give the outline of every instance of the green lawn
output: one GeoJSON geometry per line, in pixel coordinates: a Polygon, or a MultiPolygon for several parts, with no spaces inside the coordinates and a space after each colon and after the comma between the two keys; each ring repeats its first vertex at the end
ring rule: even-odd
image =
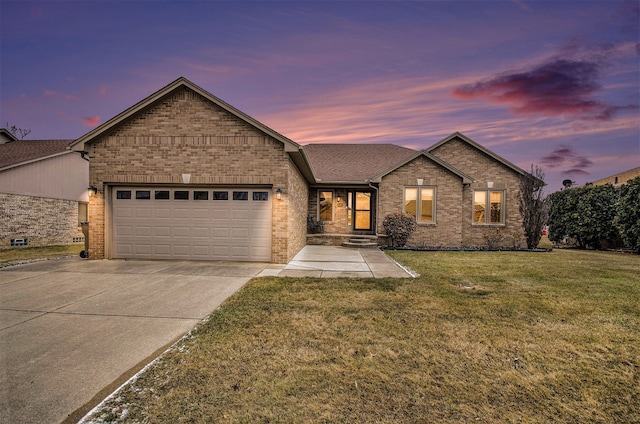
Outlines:
{"type": "Polygon", "coordinates": [[[101,422],[204,423],[214,422],[253,423],[640,423],[640,256],[589,251],[557,250],[546,253],[498,252],[389,252],[394,258],[422,275],[416,279],[364,279],[254,278],[195,331],[98,412],[101,422]]]}

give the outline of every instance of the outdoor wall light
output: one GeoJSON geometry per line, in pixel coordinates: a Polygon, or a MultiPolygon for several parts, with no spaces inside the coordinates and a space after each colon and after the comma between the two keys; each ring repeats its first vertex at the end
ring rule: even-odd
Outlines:
{"type": "Polygon", "coordinates": [[[337,199],[338,204],[339,203],[343,200],[342,199],[340,195],[338,195],[336,201],[337,199]]]}
{"type": "Polygon", "coordinates": [[[417,180],[417,184],[418,186],[422,186],[424,181],[422,178],[418,178],[417,180]]]}
{"type": "Polygon", "coordinates": [[[97,187],[93,186],[89,186],[88,188],[88,192],[89,196],[93,196],[97,194],[97,187]]]}
{"type": "Polygon", "coordinates": [[[282,189],[278,188],[276,191],[276,198],[277,200],[281,200],[282,196],[282,189]]]}
{"type": "Polygon", "coordinates": [[[493,182],[492,181],[488,181],[487,183],[487,187],[490,188],[494,187],[493,186],[493,182]]]}

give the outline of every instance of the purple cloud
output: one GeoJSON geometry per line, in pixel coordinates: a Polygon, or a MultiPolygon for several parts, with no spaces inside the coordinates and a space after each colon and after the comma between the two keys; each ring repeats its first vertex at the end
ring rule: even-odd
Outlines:
{"type": "Polygon", "coordinates": [[[637,109],[637,106],[615,106],[593,99],[594,94],[602,87],[597,81],[601,65],[598,61],[555,59],[527,71],[508,73],[483,81],[459,87],[452,92],[453,96],[460,99],[483,99],[493,103],[509,105],[512,113],[517,115],[534,114],[545,116],[565,115],[579,119],[609,120],[616,112],[626,109],[637,109]]]}
{"type": "Polygon", "coordinates": [[[561,145],[555,149],[548,155],[541,158],[540,163],[551,168],[555,168],[563,166],[567,166],[571,168],[560,172],[563,175],[580,175],[587,176],[591,174],[584,169],[592,166],[593,162],[586,157],[578,155],[571,146],[561,145]]]}

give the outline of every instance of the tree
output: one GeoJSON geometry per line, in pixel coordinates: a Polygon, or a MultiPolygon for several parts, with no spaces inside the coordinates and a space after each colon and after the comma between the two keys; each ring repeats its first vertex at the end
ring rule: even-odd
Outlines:
{"type": "Polygon", "coordinates": [[[635,250],[640,250],[640,177],[636,177],[620,187],[620,191],[616,205],[616,215],[614,222],[620,234],[623,241],[626,246],[635,250]]]}
{"type": "Polygon", "coordinates": [[[546,222],[548,217],[548,203],[543,190],[545,185],[544,178],[544,172],[541,168],[532,164],[530,173],[523,175],[520,180],[520,191],[518,195],[520,213],[523,219],[523,223],[528,249],[535,249],[538,245],[542,236],[542,229],[546,222]]]}
{"type": "Polygon", "coordinates": [[[549,234],[549,239],[554,242],[560,242],[566,237],[575,238],[578,247],[583,248],[590,247],[600,249],[603,243],[612,241],[618,236],[614,221],[616,210],[617,191],[611,184],[600,186],[590,186],[578,188],[568,188],[550,195],[549,234]]]}
{"type": "Polygon", "coordinates": [[[31,129],[23,129],[13,125],[10,126],[8,122],[7,121],[6,127],[10,133],[11,132],[15,137],[22,139],[24,139],[27,135],[31,133],[31,129]]]}

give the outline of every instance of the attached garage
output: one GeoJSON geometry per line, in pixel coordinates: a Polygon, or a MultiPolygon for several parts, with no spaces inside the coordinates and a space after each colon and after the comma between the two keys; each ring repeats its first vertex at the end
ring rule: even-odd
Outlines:
{"type": "Polygon", "coordinates": [[[113,258],[207,260],[256,261],[271,262],[272,204],[272,189],[262,187],[211,187],[117,186],[111,189],[113,258]]]}

